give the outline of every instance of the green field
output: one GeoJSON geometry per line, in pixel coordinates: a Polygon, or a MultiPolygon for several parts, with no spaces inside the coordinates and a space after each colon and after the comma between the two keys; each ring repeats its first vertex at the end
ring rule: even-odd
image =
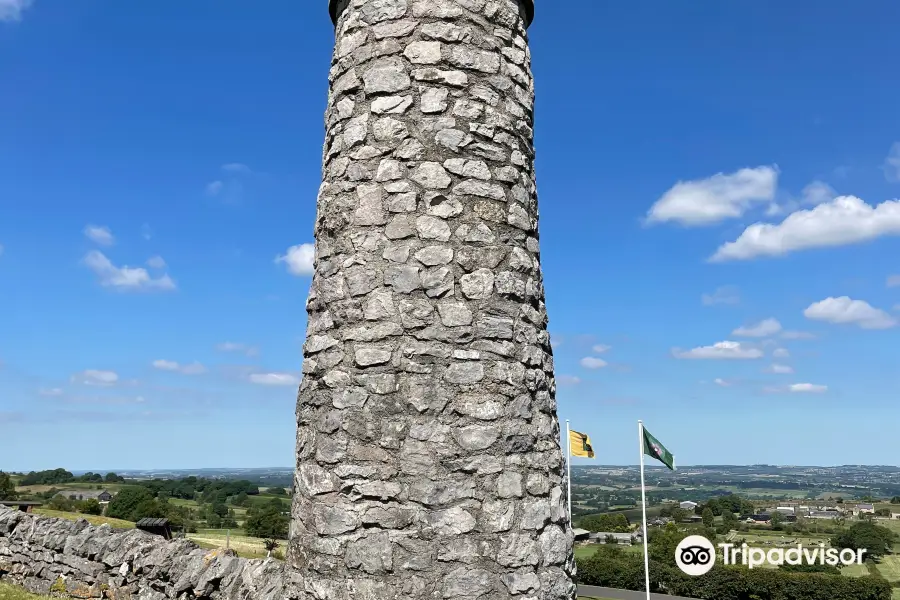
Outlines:
{"type": "Polygon", "coordinates": [[[845,576],[852,577],[861,577],[869,575],[868,569],[865,564],[859,565],[854,564],[847,566],[841,567],[841,574],[845,576]]]}
{"type": "Polygon", "coordinates": [[[878,572],[887,580],[893,583],[900,582],[900,556],[896,555],[889,555],[881,558],[880,562],[877,565],[878,572]]]}
{"type": "Polygon", "coordinates": [[[93,525],[98,525],[109,524],[112,528],[128,529],[132,529],[136,526],[133,522],[117,519],[100,516],[88,515],[79,513],[58,511],[41,508],[34,509],[34,514],[50,517],[72,520],[84,519],[93,525]]]}
{"type": "MultiPolygon", "coordinates": [[[[246,558],[265,558],[267,553],[263,544],[263,540],[243,535],[241,531],[236,532],[232,531],[228,536],[224,530],[201,530],[196,533],[187,533],[187,538],[204,548],[223,548],[228,547],[236,551],[239,556],[246,558]]],[[[286,542],[280,540],[278,551],[284,552],[286,542]]]]}
{"type": "MultiPolygon", "coordinates": [[[[575,557],[582,559],[590,557],[595,553],[597,549],[604,546],[603,544],[589,544],[585,545],[576,545],[574,548],[575,557]]],[[[623,545],[617,546],[626,552],[641,553],[643,547],[639,544],[635,545],[623,545]]]]}
{"type": "Polygon", "coordinates": [[[27,592],[23,589],[17,586],[2,582],[0,582],[0,600],[49,600],[48,597],[35,595],[27,592]]]}

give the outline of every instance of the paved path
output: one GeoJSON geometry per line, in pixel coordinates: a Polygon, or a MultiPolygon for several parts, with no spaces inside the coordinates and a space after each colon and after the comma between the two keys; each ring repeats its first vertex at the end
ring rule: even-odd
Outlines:
{"type": "MultiPolygon", "coordinates": [[[[582,597],[601,598],[615,600],[646,600],[646,592],[641,592],[626,590],[591,586],[578,585],[578,596],[582,597]]],[[[651,600],[696,600],[681,597],[652,593],[650,594],[651,600]]]]}

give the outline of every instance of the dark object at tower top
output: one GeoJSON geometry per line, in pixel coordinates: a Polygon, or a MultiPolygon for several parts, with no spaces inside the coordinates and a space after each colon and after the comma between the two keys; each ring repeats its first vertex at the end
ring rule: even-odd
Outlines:
{"type": "MultiPolygon", "coordinates": [[[[329,10],[332,22],[336,25],[340,16],[350,3],[350,0],[329,0],[329,10]]],[[[534,0],[517,0],[524,10],[526,23],[526,28],[532,24],[534,17],[534,0]]]]}

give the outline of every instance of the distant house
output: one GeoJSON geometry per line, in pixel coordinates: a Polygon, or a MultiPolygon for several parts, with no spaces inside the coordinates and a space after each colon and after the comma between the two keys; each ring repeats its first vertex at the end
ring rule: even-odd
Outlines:
{"type": "Polygon", "coordinates": [[[857,504],[854,511],[854,514],[858,514],[862,513],[867,514],[874,514],[875,508],[873,504],[857,504]]]}
{"type": "Polygon", "coordinates": [[[814,519],[836,519],[840,517],[840,512],[836,510],[814,510],[809,513],[808,517],[814,519]]]}
{"type": "Polygon", "coordinates": [[[589,534],[589,540],[595,543],[605,544],[609,538],[615,539],[615,543],[629,545],[632,543],[632,538],[639,540],[642,538],[641,532],[629,533],[594,532],[589,534]]]}
{"type": "Polygon", "coordinates": [[[893,519],[900,519],[900,512],[892,512],[890,518],[893,519]]]}
{"type": "Polygon", "coordinates": [[[768,523],[771,519],[771,513],[760,513],[747,516],[747,522],[751,522],[760,524],[763,523],[768,523]]]}
{"type": "Polygon", "coordinates": [[[689,501],[684,501],[679,504],[680,508],[686,510],[692,511],[699,505],[695,502],[689,501]]]}
{"type": "Polygon", "coordinates": [[[577,542],[588,541],[590,537],[590,531],[584,529],[576,528],[573,531],[574,537],[574,541],[577,542]]]}
{"type": "Polygon", "coordinates": [[[97,500],[102,504],[108,503],[113,499],[113,495],[107,491],[103,490],[97,497],[97,500]]]}
{"type": "Polygon", "coordinates": [[[776,507],[775,511],[779,512],[785,515],[794,515],[795,513],[795,508],[790,506],[778,506],[780,507],[776,507]]]}

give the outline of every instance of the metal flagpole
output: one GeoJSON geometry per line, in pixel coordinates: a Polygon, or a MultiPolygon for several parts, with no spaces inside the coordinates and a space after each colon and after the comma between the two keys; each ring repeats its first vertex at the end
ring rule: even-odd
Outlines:
{"type": "Polygon", "coordinates": [[[565,442],[567,450],[567,487],[568,509],[570,528],[573,528],[572,511],[571,504],[572,506],[571,485],[571,449],[570,426],[568,418],[566,421],[566,438],[565,442]]]}
{"type": "Polygon", "coordinates": [[[641,497],[642,503],[643,549],[645,573],[645,583],[647,600],[651,600],[650,591],[649,568],[648,543],[648,538],[645,489],[644,468],[644,445],[643,424],[641,420],[638,421],[639,437],[640,461],[641,497]]]}

